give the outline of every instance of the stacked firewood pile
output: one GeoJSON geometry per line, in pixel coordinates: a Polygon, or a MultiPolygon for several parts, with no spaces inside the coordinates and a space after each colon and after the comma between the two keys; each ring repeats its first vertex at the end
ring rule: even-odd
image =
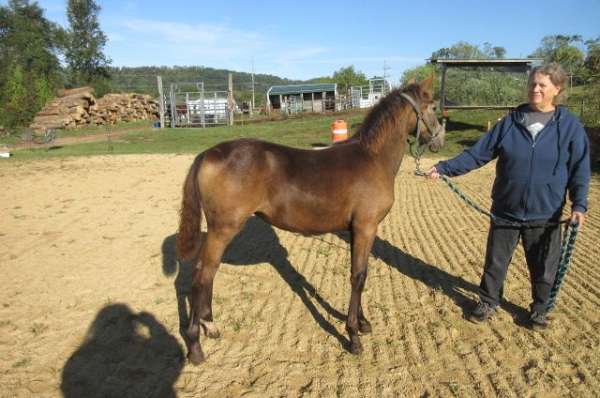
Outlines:
{"type": "Polygon", "coordinates": [[[94,125],[101,125],[140,120],[153,120],[158,118],[158,106],[151,96],[131,93],[117,94],[107,94],[103,97],[96,99],[93,94],[93,89],[89,87],[82,87],[77,89],[64,90],[53,100],[46,105],[35,117],[30,128],[36,132],[42,132],[49,128],[58,129],[74,129],[80,127],[94,125]]]}
{"type": "Polygon", "coordinates": [[[158,118],[158,105],[150,95],[146,95],[129,93],[123,94],[107,94],[97,100],[95,105],[90,108],[91,123],[98,125],[105,124],[113,124],[119,122],[124,122],[140,120],[150,120],[158,118]]]}

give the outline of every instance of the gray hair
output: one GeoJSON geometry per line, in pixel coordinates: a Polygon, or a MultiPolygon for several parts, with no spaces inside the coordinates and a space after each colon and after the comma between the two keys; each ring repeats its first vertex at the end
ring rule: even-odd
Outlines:
{"type": "Polygon", "coordinates": [[[565,87],[566,87],[568,77],[566,72],[560,64],[555,62],[551,62],[533,68],[530,72],[529,77],[528,83],[530,83],[532,78],[535,74],[542,74],[548,76],[551,81],[555,86],[560,87],[560,91],[553,101],[554,104],[558,104],[563,100],[565,87]]]}

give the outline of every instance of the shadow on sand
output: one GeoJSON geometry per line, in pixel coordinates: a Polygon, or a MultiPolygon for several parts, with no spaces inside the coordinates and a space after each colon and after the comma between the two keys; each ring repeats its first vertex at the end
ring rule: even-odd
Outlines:
{"type": "Polygon", "coordinates": [[[178,342],[154,316],[146,312],[134,313],[126,304],[110,304],[101,309],[90,327],[84,343],[70,357],[63,368],[61,389],[65,398],[94,397],[163,397],[172,398],[176,396],[173,386],[178,377],[184,364],[184,353],[178,342]]]}
{"type": "MultiPolygon", "coordinates": [[[[271,225],[256,217],[250,217],[242,231],[232,240],[223,257],[223,262],[240,266],[246,266],[264,263],[270,263],[290,288],[302,301],[321,328],[336,338],[347,349],[350,341],[338,332],[334,325],[329,322],[313,302],[316,301],[322,309],[332,317],[345,322],[346,315],[333,307],[319,294],[311,283],[290,264],[287,251],[281,244],[271,225]]],[[[376,237],[371,254],[407,277],[420,281],[430,288],[441,291],[452,300],[462,310],[464,318],[476,304],[462,292],[477,293],[479,287],[459,277],[448,273],[404,252],[385,240],[376,237]]],[[[167,275],[172,275],[178,271],[175,282],[181,331],[187,327],[189,321],[188,312],[189,295],[191,290],[192,263],[178,263],[175,252],[175,235],[171,235],[163,241],[163,272],[167,275]]],[[[501,306],[513,316],[518,323],[527,316],[527,311],[521,307],[503,300],[501,306]]],[[[337,233],[336,235],[349,244],[350,240],[349,233],[337,233]]]]}
{"type": "MultiPolygon", "coordinates": [[[[320,327],[338,340],[343,347],[347,348],[350,342],[346,337],[339,333],[335,326],[329,322],[320,310],[314,303],[316,301],[321,308],[332,317],[345,322],[347,316],[334,308],[321,296],[310,282],[292,266],[288,259],[288,252],[281,244],[271,225],[256,217],[251,217],[246,223],[244,227],[232,241],[225,252],[222,261],[237,266],[247,266],[264,263],[269,263],[278,273],[291,289],[302,301],[320,327]]],[[[162,249],[163,253],[163,274],[172,276],[178,269],[175,286],[182,337],[186,338],[184,332],[189,322],[189,296],[191,292],[192,274],[194,265],[190,262],[178,262],[175,253],[175,235],[171,235],[164,240],[162,249]]]]}

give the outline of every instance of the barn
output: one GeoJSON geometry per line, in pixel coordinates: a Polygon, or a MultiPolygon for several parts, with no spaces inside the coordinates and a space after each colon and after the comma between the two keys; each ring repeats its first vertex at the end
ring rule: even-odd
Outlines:
{"type": "Polygon", "coordinates": [[[307,112],[319,112],[334,111],[337,97],[336,90],[338,86],[334,83],[320,83],[316,84],[307,84],[279,85],[271,86],[267,92],[267,97],[269,110],[280,110],[288,113],[307,112]]]}

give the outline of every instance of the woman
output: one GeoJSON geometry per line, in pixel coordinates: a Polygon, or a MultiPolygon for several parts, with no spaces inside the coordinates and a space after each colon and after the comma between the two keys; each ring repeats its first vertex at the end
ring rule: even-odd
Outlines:
{"type": "Polygon", "coordinates": [[[479,290],[480,301],[468,318],[476,322],[486,321],[494,314],[501,298],[507,270],[517,243],[521,238],[532,285],[532,300],[530,316],[531,326],[537,329],[548,327],[548,321],[546,315],[550,292],[554,282],[559,262],[561,238],[560,228],[556,223],[560,218],[568,190],[571,206],[571,220],[583,225],[587,208],[587,198],[591,171],[590,166],[588,139],[580,121],[564,107],[557,105],[559,95],[564,89],[567,77],[561,66],[555,62],[532,69],[528,82],[528,103],[522,105],[499,122],[472,147],[452,159],[439,162],[426,173],[428,177],[436,179],[441,175],[458,176],[480,167],[497,157],[496,176],[492,190],[492,203],[491,212],[498,218],[490,224],[483,276],[479,290]],[[517,221],[518,226],[501,220],[517,221]]]}

